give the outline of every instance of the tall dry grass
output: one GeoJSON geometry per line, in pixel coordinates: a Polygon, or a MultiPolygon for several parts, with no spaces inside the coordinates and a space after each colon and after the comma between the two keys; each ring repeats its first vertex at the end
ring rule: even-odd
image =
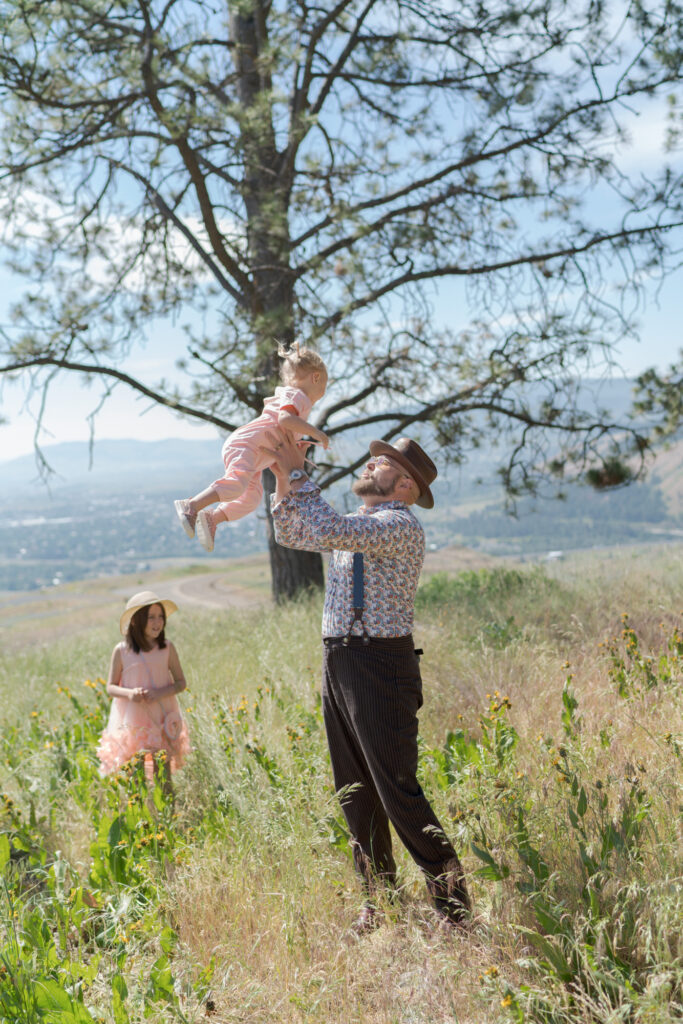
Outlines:
{"type": "MultiPolygon", "coordinates": [[[[681,948],[681,652],[671,643],[681,619],[683,553],[580,557],[545,570],[508,568],[426,580],[418,605],[416,641],[422,648],[425,703],[421,716],[421,779],[461,852],[478,914],[472,931],[451,937],[438,933],[420,874],[397,843],[401,890],[378,931],[359,940],[348,932],[360,904],[344,824],[332,787],[318,698],[320,601],[316,598],[273,610],[217,613],[184,609],[168,623],[191,685],[183,700],[195,750],[176,779],[173,806],[158,792],[132,801],[139,779],[117,788],[99,781],[92,753],[107,704],[85,681],[104,674],[116,634],[100,626],[41,648],[39,644],[0,659],[5,715],[2,788],[13,804],[0,820],[0,861],[7,836],[0,973],[15,971],[15,991],[55,980],[68,994],[75,1020],[265,1022],[473,1022],[534,1021],[591,1024],[678,1020],[683,1006],[681,948]],[[13,941],[26,958],[36,919],[54,936],[54,955],[34,943],[31,982],[14,966],[13,941]],[[624,613],[656,680],[648,686],[624,635],[624,613]],[[74,701],[93,716],[86,729],[74,701]]],[[[41,1011],[26,994],[25,1020],[69,1021],[66,1008],[41,1011]]]]}

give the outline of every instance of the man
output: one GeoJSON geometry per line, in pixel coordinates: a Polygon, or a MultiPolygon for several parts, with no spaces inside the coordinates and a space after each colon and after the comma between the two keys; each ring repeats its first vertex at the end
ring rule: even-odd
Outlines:
{"type": "Polygon", "coordinates": [[[443,924],[462,925],[469,919],[470,903],[460,862],[416,779],[418,719],[423,694],[419,664],[412,637],[414,598],[424,557],[424,531],[409,506],[433,507],[430,485],[438,474],[432,461],[415,441],[402,437],[393,445],[378,440],[370,444],[371,457],[352,490],[363,502],[357,512],[342,516],[335,512],[304,472],[304,454],[285,433],[273,438],[272,453],[277,484],[271,513],[278,543],[303,550],[331,551],[323,612],[324,660],[322,694],[324,718],[336,790],[343,790],[343,810],[351,833],[355,866],[362,879],[366,903],[354,927],[358,933],[375,928],[380,920],[374,896],[379,880],[392,887],[396,876],[388,821],[422,870],[443,924]]]}

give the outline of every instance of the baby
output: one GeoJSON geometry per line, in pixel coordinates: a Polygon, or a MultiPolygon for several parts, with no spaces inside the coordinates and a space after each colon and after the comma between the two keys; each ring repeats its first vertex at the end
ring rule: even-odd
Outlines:
{"type": "Polygon", "coordinates": [[[278,352],[282,360],[280,371],[282,386],[276,387],[274,395],[266,398],[261,416],[234,430],[227,438],[222,450],[226,474],[192,498],[175,500],[174,507],[187,536],[193,537],[196,531],[199,541],[207,551],[213,551],[215,534],[218,523],[242,518],[258,507],[262,494],[261,473],[273,460],[261,447],[266,433],[278,427],[287,429],[297,441],[306,435],[326,448],[330,445],[327,435],[307,421],[311,408],[325,393],[328,377],[324,362],[314,350],[296,347],[278,352]],[[218,502],[216,509],[208,508],[218,502]]]}

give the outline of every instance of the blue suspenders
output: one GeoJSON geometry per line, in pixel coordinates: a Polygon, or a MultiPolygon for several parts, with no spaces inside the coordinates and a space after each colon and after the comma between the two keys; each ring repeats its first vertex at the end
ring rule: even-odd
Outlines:
{"type": "Polygon", "coordinates": [[[362,552],[354,552],[353,557],[353,607],[354,617],[352,621],[347,634],[343,639],[343,643],[348,645],[351,637],[351,632],[356,622],[360,622],[363,631],[362,634],[363,643],[368,644],[370,639],[363,621],[364,597],[364,561],[362,552]]]}
{"type": "MultiPolygon", "coordinates": [[[[362,552],[354,552],[353,557],[353,608],[354,616],[347,634],[343,638],[342,643],[348,646],[352,637],[352,629],[356,622],[360,622],[362,629],[362,640],[365,645],[370,643],[371,638],[367,631],[363,621],[364,599],[364,560],[362,552]]],[[[415,649],[415,655],[419,658],[423,653],[423,649],[415,649]]]]}

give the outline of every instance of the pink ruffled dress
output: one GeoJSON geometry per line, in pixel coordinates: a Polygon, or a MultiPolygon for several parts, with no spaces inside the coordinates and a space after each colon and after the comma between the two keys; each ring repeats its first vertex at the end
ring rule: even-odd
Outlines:
{"type": "MultiPolygon", "coordinates": [[[[140,753],[155,753],[162,750],[167,752],[172,772],[181,767],[190,748],[189,735],[174,693],[157,700],[135,701],[113,696],[108,724],[102,735],[97,751],[101,764],[101,773],[105,776],[116,771],[133,756],[140,753]]],[[[157,648],[136,654],[123,641],[119,645],[122,662],[122,673],[119,686],[132,689],[139,687],[149,689],[166,687],[173,681],[169,669],[169,643],[164,649],[157,648]]]]}

